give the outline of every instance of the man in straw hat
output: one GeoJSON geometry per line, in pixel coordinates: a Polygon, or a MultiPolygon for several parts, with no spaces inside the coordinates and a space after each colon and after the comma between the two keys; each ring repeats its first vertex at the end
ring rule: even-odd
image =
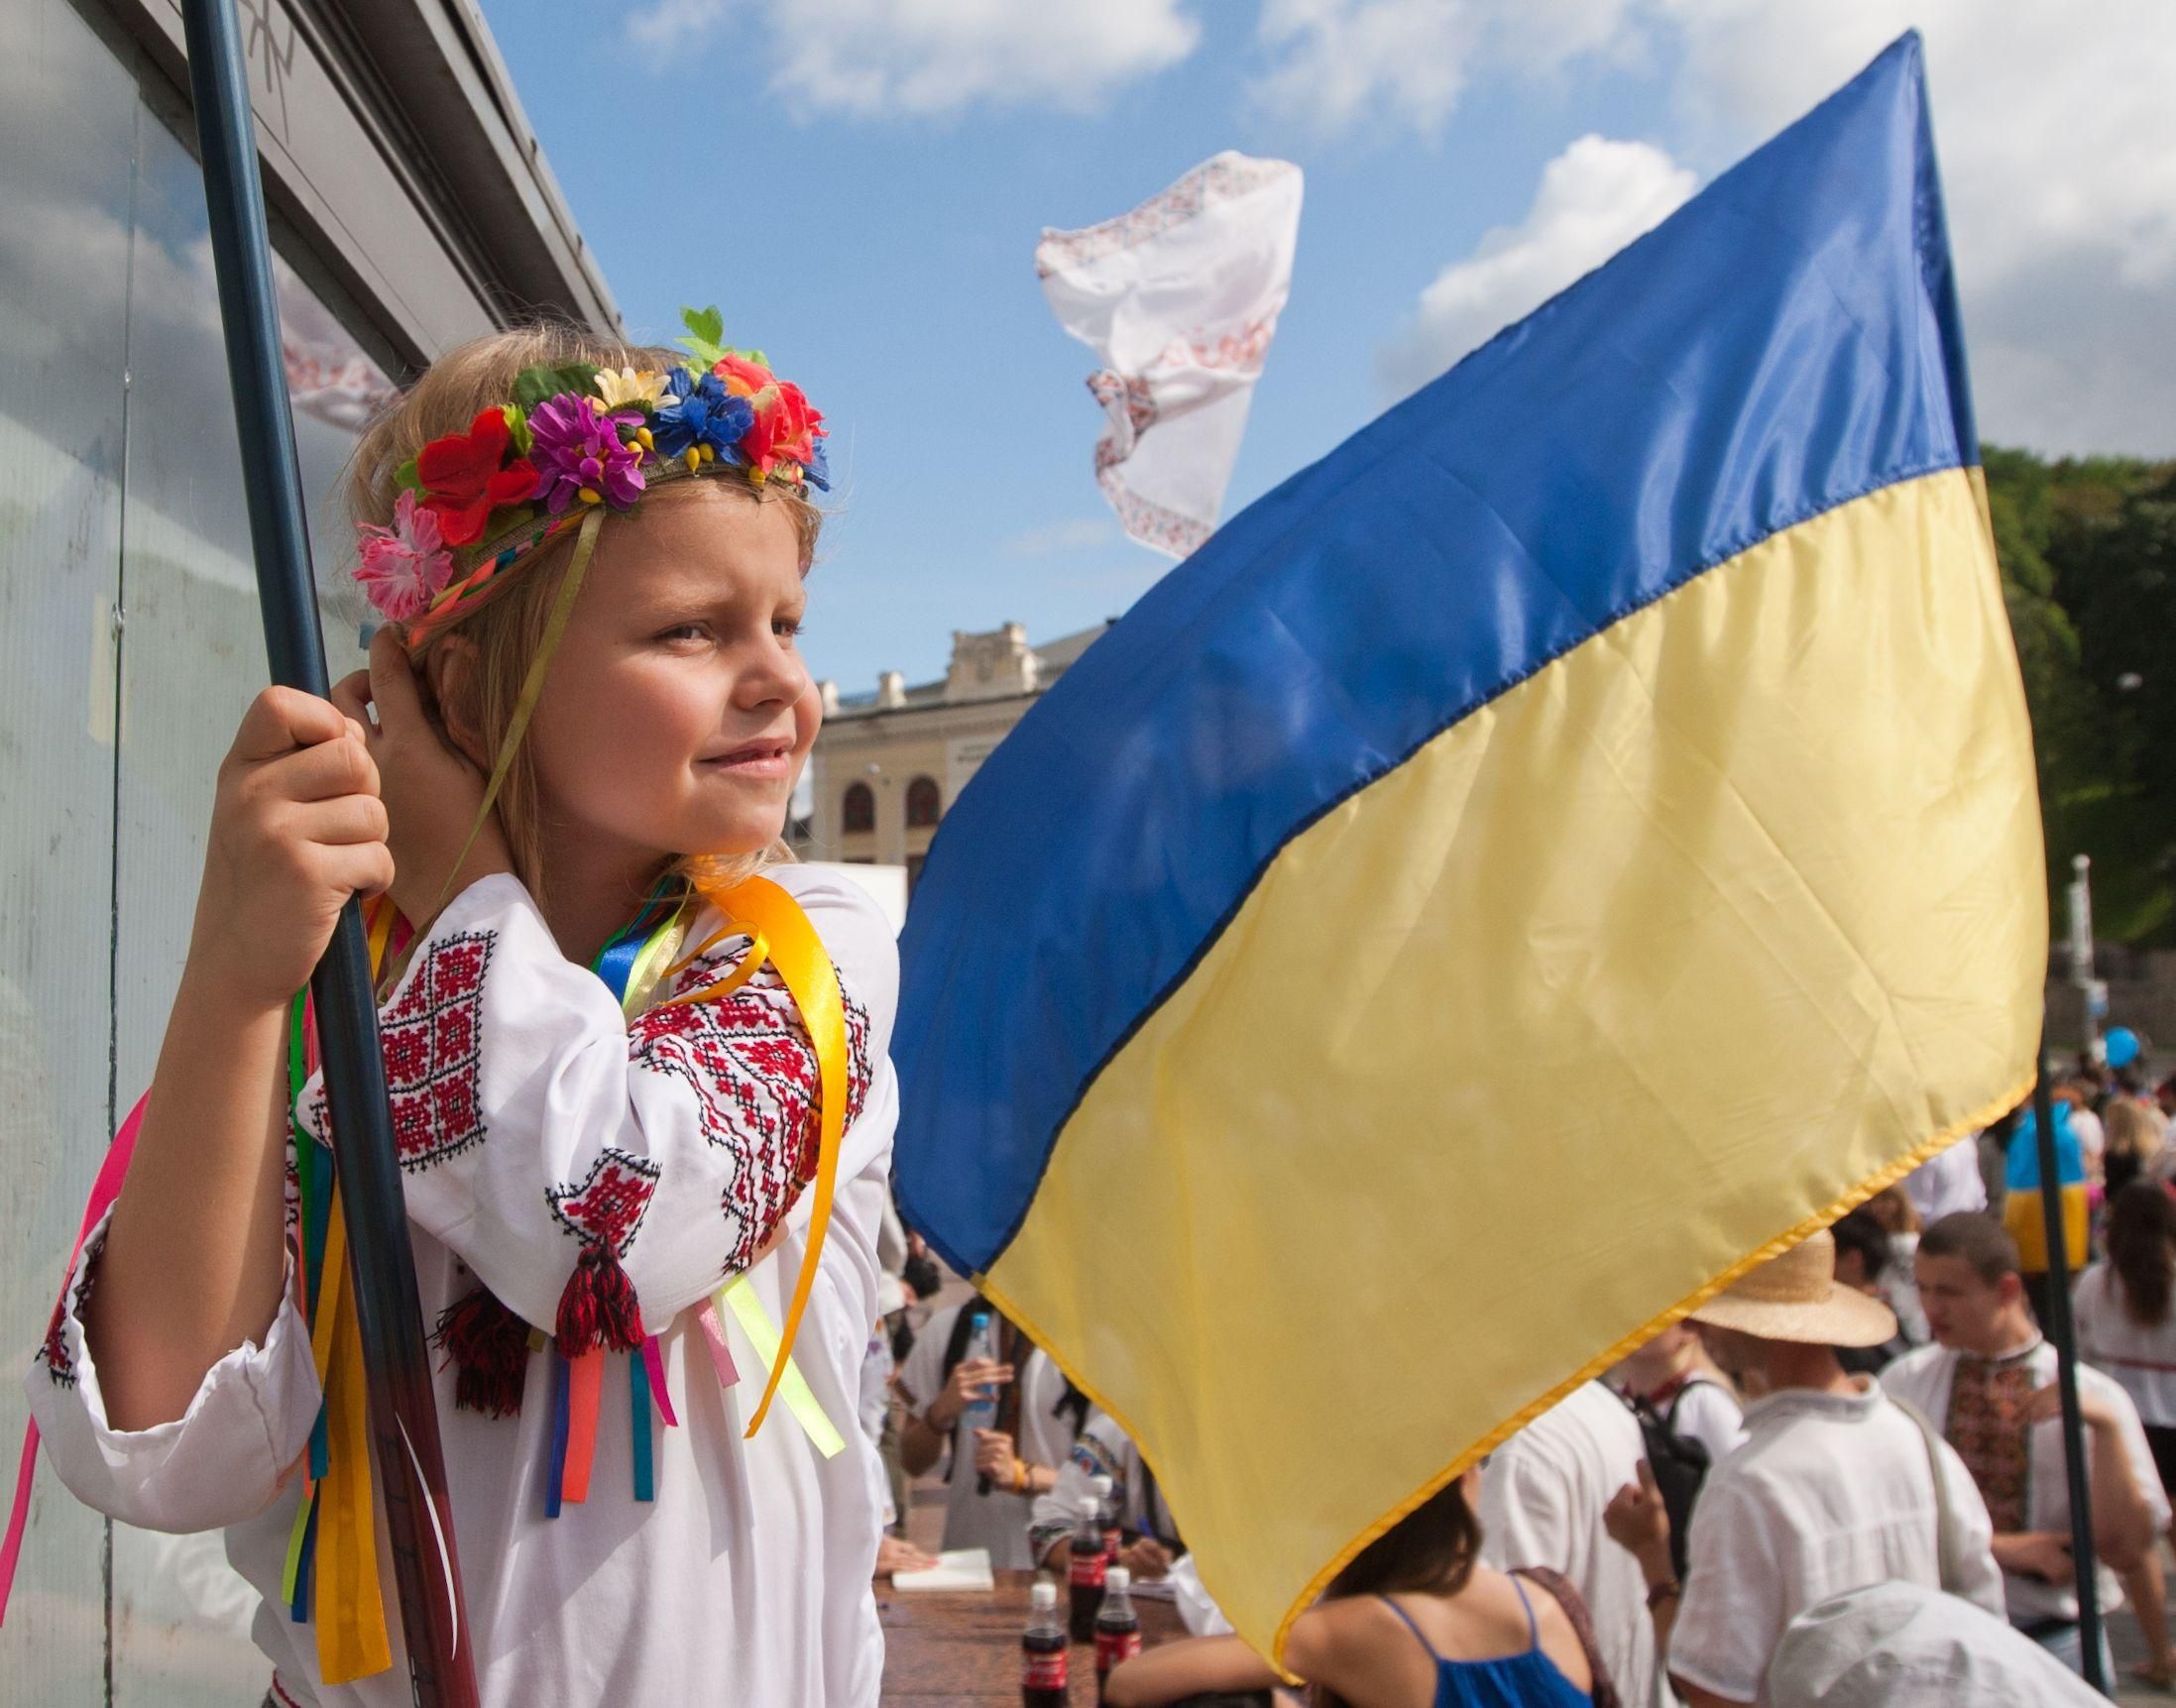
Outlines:
{"type": "Polygon", "coordinates": [[[2004,1605],[1985,1505],[1958,1455],[1871,1380],[1846,1373],[1836,1349],[1881,1345],[1896,1333],[1896,1320],[1886,1304],[1836,1283],[1834,1238],[1825,1230],[1747,1274],[1692,1313],[1712,1353],[1748,1397],[1745,1443],[1711,1472],[1692,1518],[1682,1592],[1671,1577],[1666,1519],[1649,1471],[1611,1503],[1610,1533],[1635,1551],[1648,1582],[1658,1637],[1679,1693],[1692,1708],[1768,1701],[1764,1682],[1773,1655],[1789,1623],[1808,1608],[1850,1590],[1896,1579],[1948,1590],[1999,1614],[2004,1605]]]}

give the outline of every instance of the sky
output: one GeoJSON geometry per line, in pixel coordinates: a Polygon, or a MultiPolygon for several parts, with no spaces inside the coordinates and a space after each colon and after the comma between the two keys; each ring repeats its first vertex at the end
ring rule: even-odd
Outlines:
{"type": "Polygon", "coordinates": [[[864,693],[887,668],[924,681],[943,673],[954,633],[1019,621],[1041,641],[1120,614],[1170,563],[1120,534],[1091,476],[1100,414],[1084,386],[1094,355],[1061,331],[1039,293],[1030,257],[1042,228],[1084,226],[1125,211],[1222,148],[1298,162],[1308,180],[1294,278],[1223,512],[1227,517],[1611,254],[1856,71],[1905,27],[1922,30],[1983,436],[2049,452],[2176,453],[2176,4],[2160,0],[483,0],[531,125],[635,337],[669,340],[683,303],[720,305],[730,342],[760,347],[828,415],[836,480],[803,646],[815,675],[864,693]]]}

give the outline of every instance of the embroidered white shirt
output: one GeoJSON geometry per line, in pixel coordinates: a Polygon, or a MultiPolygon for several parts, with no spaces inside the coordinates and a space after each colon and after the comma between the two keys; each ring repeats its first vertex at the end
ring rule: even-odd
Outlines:
{"type": "Polygon", "coordinates": [[[2176,1308],[2158,1324],[2142,1325],[2129,1316],[2121,1280],[2106,1261],[2093,1264],[2078,1281],[2074,1295],[2075,1321],[2080,1355],[2119,1383],[2132,1400],[2142,1423],[2163,1427],[2176,1426],[2176,1308]]]}
{"type": "MultiPolygon", "coordinates": [[[[2032,1427],[2028,1462],[2027,1523],[2030,1530],[2070,1534],[2070,1508],[2060,1421],[2052,1418],[2032,1427]]],[[[1911,1404],[1939,1429],[1946,1429],[1953,1380],[1961,1353],[1935,1344],[1904,1355],[1881,1373],[1884,1389],[1911,1404]]],[[[2115,1407],[2134,1482],[2154,1517],[2155,1533],[2168,1529],[2171,1511],[2134,1407],[2120,1385],[2089,1364],[2078,1370],[2081,1393],[2097,1394],[2115,1407]]],[[[2004,1574],[2008,1617],[2015,1623],[2078,1618],[2078,1604],[2074,1591],[2022,1574],[2004,1574]]],[[[2042,1339],[2027,1352],[2035,1388],[2057,1380],[2057,1355],[2052,1345],[2042,1339]]],[[[2123,1603],[2118,1576],[2103,1563],[2098,1572],[2101,1609],[2112,1612],[2123,1603]]]]}
{"type": "MultiPolygon", "coordinates": [[[[880,1524],[869,1442],[854,1423],[860,1370],[876,1309],[878,1235],[897,1094],[886,1055],[897,993],[892,929],[867,895],[838,875],[787,865],[765,873],[796,895],[834,960],[852,1019],[862,1106],[844,1136],[833,1219],[793,1358],[847,1445],[827,1460],[780,1401],[753,1441],[743,1438],[765,1369],[729,1311],[723,1321],[741,1381],[723,1389],[690,1307],[698,1304],[783,1220],[781,1244],[745,1276],[773,1325],[782,1323],[805,1248],[811,1194],[792,1195],[814,1059],[776,975],[758,975],[735,1000],[626,1019],[601,979],[563,959],[528,894],[513,877],[488,877],[454,899],[417,950],[384,1013],[416,1270],[426,1320],[483,1281],[523,1318],[548,1329],[584,1238],[612,1239],[657,1338],[680,1426],[653,1425],[656,1501],[633,1501],[626,1357],[610,1355],[589,1500],[547,1520],[542,1499],[552,1433],[548,1358],[532,1356],[519,1416],[501,1420],[455,1409],[453,1370],[436,1373],[443,1449],[484,1708],[708,1700],[729,1679],[737,1701],[874,1705],[883,1656],[870,1579],[880,1524]]],[[[113,1429],[74,1309],[27,1382],[50,1461],[79,1499],[129,1524],[167,1532],[223,1528],[229,1559],[264,1598],[254,1629],[287,1701],[324,1708],[395,1708],[409,1701],[390,1561],[380,1547],[395,1667],[357,1683],[327,1688],[317,1676],[314,1628],[291,1623],[281,1605],[282,1568],[301,1483],[290,1475],[320,1404],[306,1330],[290,1297],[260,1346],[246,1343],[212,1367],[181,1420],[138,1432],[113,1429]]],[[[712,979],[746,947],[735,939],[675,986],[712,979]]]]}

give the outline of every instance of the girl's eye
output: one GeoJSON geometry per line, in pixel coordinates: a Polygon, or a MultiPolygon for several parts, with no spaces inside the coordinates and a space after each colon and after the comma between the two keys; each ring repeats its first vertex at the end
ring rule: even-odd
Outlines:
{"type": "Polygon", "coordinates": [[[658,640],[680,640],[705,638],[707,629],[699,623],[690,622],[672,626],[657,635],[658,640]]]}
{"type": "Polygon", "coordinates": [[[782,618],[774,620],[772,626],[775,634],[784,639],[792,640],[805,633],[805,625],[802,620],[795,618],[782,618]]]}

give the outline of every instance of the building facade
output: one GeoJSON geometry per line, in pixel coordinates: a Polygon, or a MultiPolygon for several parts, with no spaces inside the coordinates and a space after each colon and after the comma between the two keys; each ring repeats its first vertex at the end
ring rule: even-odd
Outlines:
{"type": "MultiPolygon", "coordinates": [[[[215,770],[266,668],[176,0],[0,0],[0,1325],[28,1368],[110,1131],[147,1084],[186,946],[215,770]]],[[[536,308],[615,327],[619,316],[554,184],[471,0],[240,0],[275,242],[288,375],[320,577],[333,583],[353,557],[333,499],[360,427],[398,381],[452,343],[536,308]]],[[[43,1470],[0,1651],[0,1703],[203,1708],[260,1701],[269,1672],[247,1636],[254,1598],[226,1567],[217,1537],[154,1537],[86,1513],[43,1470]]],[[[335,675],[358,663],[356,606],[332,597],[321,607],[335,675]]],[[[12,1444],[26,1418],[18,1375],[0,1384],[0,1429],[12,1444]]]]}
{"type": "Polygon", "coordinates": [[[910,890],[944,813],[997,744],[1037,699],[1109,626],[1106,623],[1038,646],[1029,644],[1022,625],[1009,624],[992,632],[955,632],[948,673],[939,681],[908,687],[898,672],[884,672],[874,695],[842,697],[835,682],[822,683],[825,720],[810,761],[810,811],[795,841],[806,857],[906,867],[910,890]]]}

